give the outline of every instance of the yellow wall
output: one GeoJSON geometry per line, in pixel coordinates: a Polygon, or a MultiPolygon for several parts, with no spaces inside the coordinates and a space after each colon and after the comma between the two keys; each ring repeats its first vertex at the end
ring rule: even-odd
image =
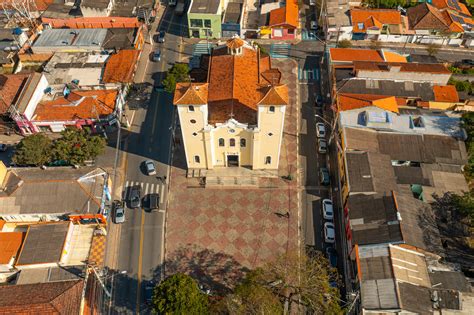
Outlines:
{"type": "Polygon", "coordinates": [[[1,160],[0,163],[0,186],[2,186],[7,174],[7,169],[5,165],[1,160]]]}
{"type": "Polygon", "coordinates": [[[212,131],[212,145],[214,149],[214,166],[227,166],[227,155],[239,155],[239,165],[250,166],[252,165],[251,155],[253,135],[252,132],[247,129],[235,126],[230,127],[227,126],[223,127],[217,128],[212,131]],[[246,147],[240,147],[240,141],[242,138],[246,140],[246,147]],[[219,146],[219,140],[220,138],[224,139],[224,147],[219,146]],[[230,139],[235,139],[235,147],[230,146],[230,139]]]}
{"type": "Polygon", "coordinates": [[[430,101],[429,104],[429,108],[432,109],[447,110],[455,106],[456,104],[457,103],[445,102],[436,102],[430,101]]]}

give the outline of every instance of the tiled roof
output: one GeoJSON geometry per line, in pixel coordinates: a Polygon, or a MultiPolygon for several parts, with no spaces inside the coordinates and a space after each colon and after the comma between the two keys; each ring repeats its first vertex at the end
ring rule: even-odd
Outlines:
{"type": "Polygon", "coordinates": [[[332,62],[342,62],[365,61],[370,61],[374,62],[376,61],[381,62],[379,61],[384,61],[383,57],[378,50],[362,49],[340,48],[330,48],[330,56],[332,62]]]}
{"type": "Polygon", "coordinates": [[[17,257],[20,248],[24,237],[24,233],[20,232],[0,232],[0,264],[9,264],[12,257],[17,257]]]}
{"type": "Polygon", "coordinates": [[[117,95],[117,90],[92,90],[88,91],[73,91],[67,98],[63,97],[60,97],[54,100],[40,102],[37,107],[33,117],[33,121],[74,121],[80,119],[96,119],[113,113],[115,106],[115,102],[117,95]]]}
{"type": "Polygon", "coordinates": [[[13,103],[15,102],[26,82],[29,75],[27,74],[12,74],[10,75],[0,75],[0,114],[5,114],[13,103]]]}
{"type": "Polygon", "coordinates": [[[471,14],[465,4],[462,3],[457,0],[432,0],[431,3],[433,6],[439,9],[449,9],[453,11],[456,11],[462,14],[467,16],[471,16],[471,14]]]}
{"type": "Polygon", "coordinates": [[[8,285],[0,286],[0,314],[21,314],[25,315],[30,314],[79,314],[83,287],[83,280],[73,280],[71,281],[63,281],[42,283],[19,285],[8,285]]]}
{"type": "Polygon", "coordinates": [[[288,105],[289,98],[288,93],[288,87],[285,85],[281,85],[279,86],[272,86],[258,104],[259,105],[288,105]]]}
{"type": "Polygon", "coordinates": [[[291,26],[297,29],[298,25],[298,3],[294,0],[288,0],[285,6],[271,11],[270,12],[269,27],[279,26],[291,26]]]}
{"type": "Polygon", "coordinates": [[[451,73],[445,65],[440,63],[434,64],[417,63],[397,62],[377,62],[356,61],[353,63],[355,72],[359,70],[374,71],[389,72],[392,67],[399,67],[399,72],[417,72],[428,73],[449,74],[451,73]]]}
{"type": "Polygon", "coordinates": [[[136,50],[120,50],[119,52],[111,56],[108,60],[106,64],[102,80],[105,83],[128,83],[132,82],[135,66],[137,62],[140,51],[136,50]]]}
{"type": "Polygon", "coordinates": [[[375,106],[395,113],[399,112],[398,106],[398,102],[394,96],[390,96],[367,94],[358,94],[340,93],[338,99],[338,110],[343,111],[360,108],[371,106],[375,106]]]}
{"type": "Polygon", "coordinates": [[[237,37],[227,40],[226,45],[226,46],[231,49],[236,49],[242,47],[244,45],[244,41],[241,39],[237,37]]]}
{"type": "Polygon", "coordinates": [[[431,30],[433,29],[446,31],[450,29],[449,27],[449,23],[444,15],[437,9],[431,5],[426,3],[422,3],[414,7],[408,8],[407,11],[410,29],[417,30],[431,30]]]}
{"type": "Polygon", "coordinates": [[[208,84],[206,83],[188,84],[190,83],[177,83],[175,91],[173,103],[176,105],[207,105],[208,89],[208,84]]]}
{"type": "Polygon", "coordinates": [[[63,19],[58,19],[46,18],[42,17],[42,22],[50,24],[52,28],[71,28],[75,29],[88,28],[135,28],[140,27],[141,24],[136,17],[82,17],[63,19]]]}
{"type": "Polygon", "coordinates": [[[402,55],[397,53],[384,50],[382,50],[382,54],[386,62],[401,62],[406,63],[407,61],[406,57],[402,55]]]}
{"type": "Polygon", "coordinates": [[[399,25],[402,23],[401,16],[400,12],[398,10],[384,9],[357,9],[351,9],[351,17],[353,29],[353,33],[365,33],[367,30],[375,27],[379,29],[384,25],[399,25]],[[363,28],[359,28],[359,23],[362,23],[363,28]]]}
{"type": "Polygon", "coordinates": [[[446,85],[448,86],[434,86],[433,89],[434,94],[436,103],[437,102],[459,102],[459,96],[455,86],[451,85],[446,85]]]}

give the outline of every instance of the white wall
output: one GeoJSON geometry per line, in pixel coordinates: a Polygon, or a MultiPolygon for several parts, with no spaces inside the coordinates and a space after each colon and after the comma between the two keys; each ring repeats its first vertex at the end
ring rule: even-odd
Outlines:
{"type": "Polygon", "coordinates": [[[27,106],[24,112],[25,117],[30,121],[35,111],[38,104],[41,100],[44,94],[44,90],[48,87],[49,84],[45,76],[42,73],[41,77],[40,81],[39,81],[33,94],[29,101],[27,106]]]}

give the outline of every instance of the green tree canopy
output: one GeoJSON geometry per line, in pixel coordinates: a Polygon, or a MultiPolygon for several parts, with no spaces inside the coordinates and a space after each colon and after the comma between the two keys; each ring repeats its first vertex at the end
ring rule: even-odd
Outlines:
{"type": "Polygon", "coordinates": [[[178,64],[174,64],[172,68],[168,71],[164,80],[163,81],[163,85],[165,90],[170,93],[173,93],[176,87],[176,84],[180,82],[185,82],[189,81],[189,72],[190,70],[187,64],[177,63],[178,64]]]}
{"type": "Polygon", "coordinates": [[[82,164],[87,160],[95,159],[100,154],[104,151],[106,143],[105,139],[99,136],[91,136],[87,130],[73,129],[66,129],[61,133],[62,137],[56,140],[54,143],[52,155],[54,160],[60,160],[65,161],[72,165],[78,164],[82,164]]]}
{"type": "Polygon", "coordinates": [[[208,299],[206,295],[200,291],[195,280],[187,275],[178,273],[169,277],[162,282],[154,289],[153,302],[153,312],[160,314],[208,314],[208,299]]]}
{"type": "Polygon", "coordinates": [[[44,164],[50,161],[51,156],[50,154],[52,145],[52,141],[46,136],[44,134],[38,133],[23,138],[17,146],[15,153],[13,157],[13,162],[19,165],[32,165],[39,166],[44,164]]]}
{"type": "Polygon", "coordinates": [[[341,40],[337,43],[337,47],[340,48],[351,48],[352,46],[352,44],[350,40],[344,39],[345,40],[341,40]]]}

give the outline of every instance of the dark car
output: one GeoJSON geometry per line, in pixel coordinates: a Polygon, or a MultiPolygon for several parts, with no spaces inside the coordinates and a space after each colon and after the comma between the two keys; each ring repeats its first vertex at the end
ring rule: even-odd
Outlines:
{"type": "Polygon", "coordinates": [[[165,41],[165,33],[164,31],[160,31],[158,34],[157,38],[157,42],[160,43],[164,43],[165,41]]]}
{"type": "Polygon", "coordinates": [[[146,205],[148,210],[151,211],[159,209],[160,195],[156,193],[151,193],[153,194],[148,194],[146,197],[146,205]]]}
{"type": "Polygon", "coordinates": [[[131,187],[130,191],[129,200],[130,204],[130,208],[139,208],[141,205],[141,187],[137,185],[138,186],[135,186],[131,187]]]}
{"type": "Polygon", "coordinates": [[[330,183],[330,179],[329,170],[325,167],[321,167],[320,170],[320,183],[325,186],[329,185],[330,183]]]}
{"type": "Polygon", "coordinates": [[[333,247],[327,247],[326,250],[326,254],[331,266],[335,268],[337,267],[337,252],[335,248],[333,247]]]}
{"type": "Polygon", "coordinates": [[[114,218],[113,216],[114,222],[114,223],[119,224],[124,223],[125,221],[125,210],[123,202],[119,201],[115,201],[113,206],[113,210],[114,218]]]}
{"type": "Polygon", "coordinates": [[[464,59],[460,61],[462,62],[461,63],[465,65],[474,66],[474,60],[470,59],[464,59]]]}

